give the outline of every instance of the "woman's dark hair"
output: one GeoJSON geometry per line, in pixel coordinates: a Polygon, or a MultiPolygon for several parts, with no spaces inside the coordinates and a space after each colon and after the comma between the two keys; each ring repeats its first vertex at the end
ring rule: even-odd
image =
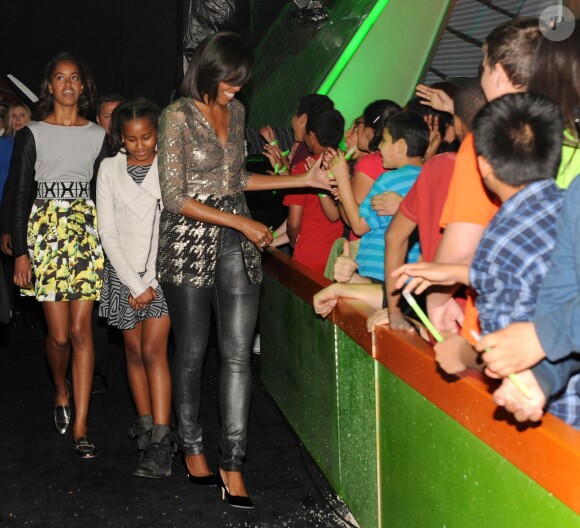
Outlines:
{"type": "Polygon", "coordinates": [[[111,116],[111,124],[110,141],[116,153],[124,147],[123,136],[124,127],[127,122],[136,119],[148,119],[156,130],[158,129],[159,116],[161,111],[157,104],[145,98],[138,98],[133,101],[125,101],[115,108],[111,116]]]}
{"type": "Polygon", "coordinates": [[[402,111],[401,106],[390,100],[378,100],[369,104],[365,109],[363,113],[363,118],[365,126],[373,129],[373,137],[369,142],[369,151],[374,152],[379,150],[379,145],[382,139],[382,135],[386,120],[390,117],[402,111]]]}
{"type": "Polygon", "coordinates": [[[78,101],[78,112],[80,116],[87,117],[93,109],[96,98],[96,87],[91,73],[88,67],[74,55],[68,52],[60,52],[52,58],[46,66],[40,88],[41,95],[37,107],[37,111],[42,120],[53,111],[54,107],[53,95],[49,93],[48,87],[57,64],[62,61],[68,61],[73,62],[77,65],[82,82],[84,87],[78,101]]]}
{"type": "Polygon", "coordinates": [[[204,103],[206,95],[210,103],[214,101],[217,96],[219,82],[225,82],[234,86],[241,86],[249,80],[253,63],[253,53],[238,34],[231,32],[219,32],[208,36],[201,41],[194,51],[186,74],[181,84],[181,92],[183,96],[193,98],[204,103]]]}
{"type": "Polygon", "coordinates": [[[575,123],[576,113],[580,107],[580,20],[576,19],[572,35],[562,41],[554,41],[542,36],[533,62],[534,66],[533,72],[528,85],[528,91],[546,96],[558,104],[562,112],[567,130],[575,137],[576,141],[580,141],[580,133],[576,128],[575,123]]]}

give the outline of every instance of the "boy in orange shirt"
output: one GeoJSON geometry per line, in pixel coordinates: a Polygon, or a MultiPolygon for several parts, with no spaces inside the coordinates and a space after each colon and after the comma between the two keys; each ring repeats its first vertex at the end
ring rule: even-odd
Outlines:
{"type": "MultiPolygon", "coordinates": [[[[446,229],[436,254],[434,262],[445,263],[470,264],[484,230],[497,211],[499,203],[487,193],[478,170],[473,139],[473,135],[468,135],[459,150],[446,204],[441,219],[441,226],[446,229]]],[[[525,92],[533,69],[534,52],[541,34],[537,19],[521,17],[500,24],[486,38],[483,49],[484,55],[481,83],[483,91],[488,101],[509,93],[525,92]]],[[[474,344],[471,330],[479,331],[473,296],[469,296],[464,318],[458,304],[451,298],[454,288],[444,292],[431,293],[427,299],[428,313],[433,323],[440,331],[457,333],[457,324],[462,323],[461,338],[448,335],[445,341],[437,345],[439,355],[455,354],[464,340],[474,344]]],[[[427,87],[420,86],[417,92],[437,107],[442,95],[427,87]]]]}

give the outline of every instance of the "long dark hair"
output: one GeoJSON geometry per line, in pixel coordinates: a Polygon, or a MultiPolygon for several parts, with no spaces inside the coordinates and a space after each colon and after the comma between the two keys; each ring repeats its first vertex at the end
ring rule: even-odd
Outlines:
{"type": "Polygon", "coordinates": [[[78,68],[84,88],[78,100],[78,114],[86,118],[93,109],[96,98],[96,87],[91,73],[88,67],[72,53],[66,52],[60,52],[51,59],[46,66],[40,88],[41,95],[37,107],[37,111],[42,119],[52,112],[54,108],[53,96],[49,93],[48,86],[51,81],[51,78],[58,62],[65,61],[74,62],[78,68]]]}
{"type": "Polygon", "coordinates": [[[115,151],[118,152],[124,147],[123,136],[124,127],[127,122],[136,119],[148,119],[157,131],[158,127],[160,109],[156,103],[145,98],[141,97],[131,101],[126,101],[117,106],[113,112],[111,118],[110,142],[115,151]]]}
{"type": "Polygon", "coordinates": [[[369,142],[369,151],[374,152],[379,150],[379,145],[382,139],[383,130],[387,119],[392,116],[402,111],[402,107],[395,102],[390,100],[376,100],[368,105],[364,110],[363,115],[365,126],[373,129],[373,137],[369,142]]]}
{"type": "Polygon", "coordinates": [[[194,51],[186,74],[181,85],[181,92],[183,96],[192,98],[205,103],[205,96],[211,103],[216,99],[219,82],[225,82],[234,86],[239,86],[244,84],[249,80],[254,59],[253,53],[238,34],[231,32],[220,32],[209,35],[201,41],[194,51]]]}
{"type": "Polygon", "coordinates": [[[528,91],[540,94],[551,99],[560,106],[567,130],[575,137],[576,141],[580,141],[580,133],[574,124],[580,110],[580,52],[580,20],[576,19],[572,35],[562,41],[552,41],[542,36],[534,60],[534,69],[528,87],[528,91]]]}

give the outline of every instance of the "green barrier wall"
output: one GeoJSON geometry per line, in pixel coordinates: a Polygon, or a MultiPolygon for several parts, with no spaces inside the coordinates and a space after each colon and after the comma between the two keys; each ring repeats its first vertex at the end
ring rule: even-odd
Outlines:
{"type": "Polygon", "coordinates": [[[580,526],[580,517],[556,499],[548,492],[455,421],[382,366],[377,365],[378,378],[382,499],[381,517],[383,526],[394,528],[476,527],[481,528],[512,527],[559,528],[580,526]]]}
{"type": "Polygon", "coordinates": [[[262,377],[265,385],[290,423],[337,493],[346,503],[362,528],[373,527],[491,527],[503,526],[533,528],[546,527],[580,527],[579,515],[463,426],[372,357],[370,348],[365,350],[339,327],[315,316],[310,303],[305,301],[321,287],[305,277],[301,277],[285,263],[280,271],[270,261],[265,267],[275,271],[265,274],[260,319],[262,350],[262,377]],[[279,277],[286,277],[283,282],[300,282],[298,289],[307,290],[299,296],[278,281],[279,277]]]}
{"type": "Polygon", "coordinates": [[[299,99],[302,95],[315,92],[329,94],[349,124],[372,100],[388,98],[404,105],[413,93],[450,8],[452,0],[328,0],[326,4],[330,13],[329,19],[320,25],[294,19],[290,14],[291,1],[287,3],[255,49],[256,61],[251,79],[244,90],[243,96],[248,108],[248,127],[258,128],[267,123],[277,127],[289,127],[299,99]]]}

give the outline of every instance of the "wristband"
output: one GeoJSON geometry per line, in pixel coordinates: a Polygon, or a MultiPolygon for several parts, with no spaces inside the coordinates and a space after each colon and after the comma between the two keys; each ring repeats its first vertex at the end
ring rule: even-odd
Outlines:
{"type": "Polygon", "coordinates": [[[278,235],[277,231],[272,231],[273,240],[274,239],[275,239],[279,237],[279,233],[278,235]]]}
{"type": "Polygon", "coordinates": [[[329,195],[322,193],[320,193],[318,194],[319,198],[324,198],[329,196],[329,195]]]}
{"type": "Polygon", "coordinates": [[[278,141],[275,139],[273,141],[269,142],[270,147],[271,146],[275,146],[278,145],[278,141]]]}
{"type": "Polygon", "coordinates": [[[289,155],[291,151],[289,149],[287,150],[286,150],[282,152],[281,151],[281,156],[283,156],[284,157],[289,155]]]}
{"type": "Polygon", "coordinates": [[[280,163],[276,163],[274,169],[275,174],[279,174],[280,169],[279,164],[280,163]]]}

